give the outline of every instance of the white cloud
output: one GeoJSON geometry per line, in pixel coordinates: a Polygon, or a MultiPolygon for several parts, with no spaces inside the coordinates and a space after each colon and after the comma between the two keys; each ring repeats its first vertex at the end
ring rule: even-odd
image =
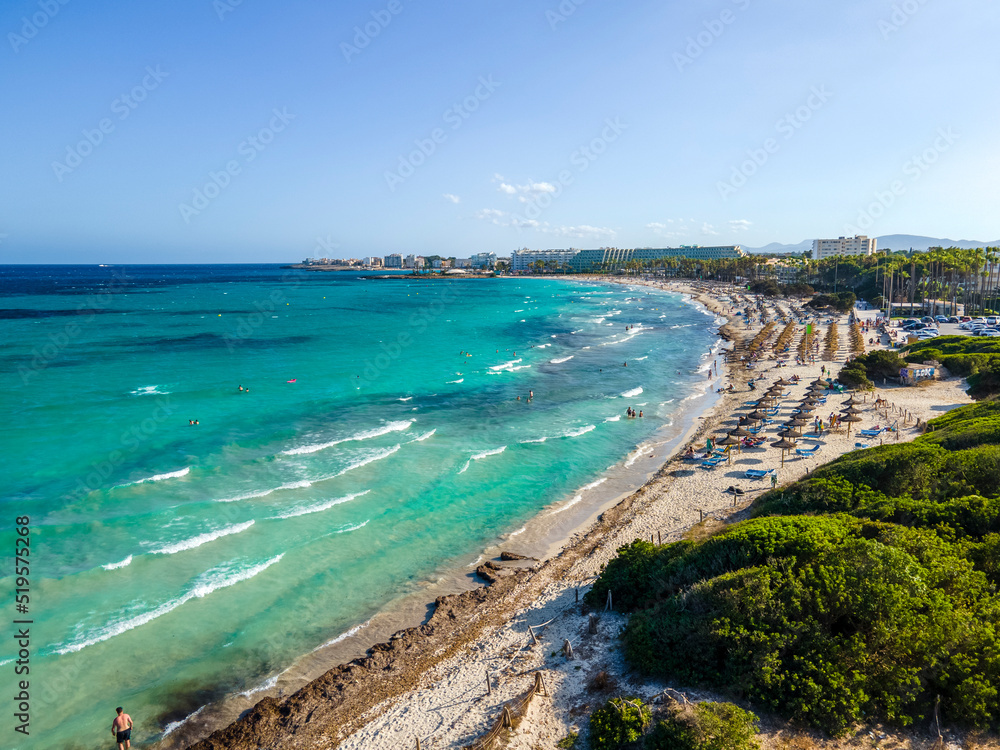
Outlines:
{"type": "Polygon", "coordinates": [[[501,183],[498,190],[507,194],[512,195],[516,193],[517,189],[512,185],[505,183],[501,183]]]}
{"type": "Polygon", "coordinates": [[[495,209],[480,209],[474,214],[477,219],[488,221],[497,225],[502,225],[504,224],[503,220],[506,216],[505,212],[495,209]]]}
{"type": "Polygon", "coordinates": [[[701,229],[701,233],[705,235],[715,236],[719,234],[711,224],[704,222],[701,229]]]}
{"type": "Polygon", "coordinates": [[[606,239],[610,240],[616,238],[616,232],[613,228],[597,227],[588,225],[547,227],[542,230],[546,233],[564,237],[577,238],[581,239],[588,238],[606,239]]]}
{"type": "Polygon", "coordinates": [[[551,183],[530,181],[525,184],[514,185],[502,180],[501,175],[494,175],[494,182],[498,181],[500,182],[498,190],[508,195],[518,195],[521,202],[527,202],[525,196],[535,196],[544,193],[557,193],[557,187],[551,183]]]}
{"type": "Polygon", "coordinates": [[[748,231],[753,222],[743,219],[739,220],[730,220],[729,223],[730,230],[735,233],[748,231]]]}
{"type": "Polygon", "coordinates": [[[510,222],[511,226],[518,228],[538,228],[541,224],[536,220],[524,219],[514,216],[510,222]]]}
{"type": "Polygon", "coordinates": [[[442,195],[445,199],[450,201],[455,204],[460,203],[460,197],[453,194],[446,193],[442,195]]]}

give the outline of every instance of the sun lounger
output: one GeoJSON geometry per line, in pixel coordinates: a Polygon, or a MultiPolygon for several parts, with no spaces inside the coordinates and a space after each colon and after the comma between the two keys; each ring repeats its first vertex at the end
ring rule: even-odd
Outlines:
{"type": "Polygon", "coordinates": [[[809,449],[796,449],[796,454],[802,456],[811,456],[816,454],[820,447],[818,444],[809,449]]]}
{"type": "Polygon", "coordinates": [[[762,470],[750,469],[745,472],[745,477],[749,479],[762,479],[774,473],[775,469],[762,470]]]}
{"type": "Polygon", "coordinates": [[[702,469],[713,469],[721,463],[725,463],[726,459],[722,457],[716,457],[702,462],[700,465],[702,469]]]}
{"type": "Polygon", "coordinates": [[[855,448],[858,449],[864,449],[868,447],[869,447],[869,445],[865,443],[857,442],[855,444],[855,448]]]}
{"type": "Polygon", "coordinates": [[[868,429],[860,430],[858,434],[864,437],[873,438],[879,436],[884,430],[884,428],[878,428],[876,429],[868,429]]]}

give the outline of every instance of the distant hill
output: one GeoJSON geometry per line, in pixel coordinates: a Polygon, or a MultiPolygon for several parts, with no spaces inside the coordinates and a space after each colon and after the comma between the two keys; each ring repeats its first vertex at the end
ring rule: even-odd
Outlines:
{"type": "MultiPolygon", "coordinates": [[[[989,242],[984,242],[965,240],[957,240],[900,234],[877,236],[877,249],[908,250],[926,251],[930,246],[955,247],[967,249],[991,246],[1000,246],[1000,240],[989,242]]],[[[748,253],[792,253],[799,254],[812,250],[812,240],[805,240],[796,244],[785,244],[774,242],[762,247],[743,247],[748,253]]]]}

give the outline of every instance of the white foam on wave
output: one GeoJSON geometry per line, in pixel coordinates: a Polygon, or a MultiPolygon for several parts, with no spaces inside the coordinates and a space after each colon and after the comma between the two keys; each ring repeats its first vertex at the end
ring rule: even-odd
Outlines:
{"type": "Polygon", "coordinates": [[[244,697],[249,698],[254,695],[274,688],[277,684],[279,675],[274,675],[256,687],[240,693],[238,694],[244,697]]]}
{"type": "Polygon", "coordinates": [[[414,397],[411,396],[407,397],[401,397],[397,399],[398,401],[402,402],[406,402],[410,401],[414,397]]]}
{"type": "Polygon", "coordinates": [[[512,532],[508,535],[508,539],[516,536],[526,531],[526,526],[522,526],[521,528],[513,532],[512,532]]]}
{"type": "Polygon", "coordinates": [[[360,529],[365,527],[370,522],[370,518],[360,523],[351,526],[347,526],[334,532],[334,533],[338,534],[349,533],[360,529]]]}
{"type": "Polygon", "coordinates": [[[489,367],[492,372],[510,371],[513,370],[515,365],[519,364],[524,360],[521,358],[517,358],[519,359],[512,360],[499,365],[489,367]]]}
{"type": "Polygon", "coordinates": [[[150,386],[142,386],[130,392],[131,395],[141,396],[148,395],[168,395],[170,391],[159,390],[160,386],[158,385],[152,385],[150,386]]]}
{"type": "Polygon", "coordinates": [[[562,506],[550,512],[549,515],[554,515],[560,513],[577,504],[582,501],[584,495],[580,494],[576,494],[569,502],[562,506]]]}
{"type": "Polygon", "coordinates": [[[102,568],[106,570],[114,570],[129,566],[133,560],[133,556],[129,555],[124,559],[118,562],[102,565],[102,568]]]}
{"type": "Polygon", "coordinates": [[[502,453],[506,450],[507,446],[501,446],[501,447],[476,454],[470,457],[470,458],[458,473],[461,474],[465,472],[470,466],[472,461],[478,461],[494,455],[498,455],[502,453]]]}
{"type": "Polygon", "coordinates": [[[218,590],[229,587],[254,577],[281,560],[285,554],[282,553],[264,562],[242,570],[233,571],[232,567],[222,566],[212,569],[198,578],[194,586],[179,597],[168,601],[152,610],[133,617],[123,616],[112,620],[103,626],[70,643],[58,645],[54,648],[55,653],[62,655],[79,651],[89,646],[105,641],[146,624],[165,615],[194,598],[203,598],[218,590]]]}
{"type": "Polygon", "coordinates": [[[201,534],[197,536],[151,550],[150,554],[163,554],[168,555],[196,548],[222,537],[240,533],[248,529],[254,525],[255,521],[251,520],[240,524],[237,524],[201,534]]]}
{"type": "Polygon", "coordinates": [[[573,359],[575,355],[571,355],[563,358],[558,358],[550,360],[550,364],[560,364],[568,361],[573,359]]]}
{"type": "Polygon", "coordinates": [[[646,451],[652,447],[644,444],[641,444],[634,453],[629,456],[624,465],[626,468],[630,467],[640,458],[644,456],[646,451]]]}
{"type": "Polygon", "coordinates": [[[644,392],[642,387],[638,387],[622,393],[621,396],[624,398],[630,398],[638,396],[644,392]]]}
{"type": "Polygon", "coordinates": [[[169,479],[182,477],[188,475],[190,471],[190,467],[178,471],[160,474],[134,481],[125,483],[121,485],[116,485],[119,487],[123,487],[146,483],[158,482],[169,479]]]}
{"type": "Polygon", "coordinates": [[[200,714],[205,709],[204,705],[183,719],[173,722],[168,723],[163,732],[160,738],[164,738],[193,718],[200,714]]]}
{"type": "Polygon", "coordinates": [[[428,432],[416,438],[413,442],[421,442],[428,439],[436,433],[436,427],[428,432]]]}
{"type": "Polygon", "coordinates": [[[455,380],[451,381],[447,381],[447,384],[459,384],[464,382],[464,378],[462,378],[455,380]]]}
{"type": "Polygon", "coordinates": [[[390,448],[376,451],[361,459],[350,464],[346,467],[333,475],[316,480],[317,481],[324,481],[339,477],[349,472],[388,457],[400,450],[402,445],[398,444],[390,448]]]}
{"type": "Polygon", "coordinates": [[[324,511],[336,506],[350,501],[356,498],[368,494],[371,490],[366,490],[358,493],[353,493],[343,497],[308,505],[300,506],[271,517],[272,520],[280,520],[302,516],[324,511]]]}
{"type": "Polygon", "coordinates": [[[648,359],[648,354],[647,356],[636,358],[635,361],[643,361],[648,359]]]}
{"type": "Polygon", "coordinates": [[[603,477],[587,485],[582,488],[583,491],[587,491],[595,488],[608,481],[608,477],[603,477]]]}
{"type": "Polygon", "coordinates": [[[355,635],[370,624],[370,620],[354,627],[317,647],[314,652],[330,646],[335,645],[355,635]]]}
{"type": "Polygon", "coordinates": [[[568,438],[578,437],[588,433],[596,429],[596,425],[588,425],[581,428],[568,432],[561,436],[568,438]]]}
{"type": "Polygon", "coordinates": [[[621,415],[615,415],[615,416],[607,418],[603,421],[608,422],[616,422],[621,420],[621,415]]]}
{"type": "Polygon", "coordinates": [[[314,453],[346,442],[361,441],[374,438],[394,432],[407,430],[416,420],[392,421],[380,427],[357,433],[348,437],[322,443],[307,445],[283,451],[282,455],[297,455],[314,453]]]}

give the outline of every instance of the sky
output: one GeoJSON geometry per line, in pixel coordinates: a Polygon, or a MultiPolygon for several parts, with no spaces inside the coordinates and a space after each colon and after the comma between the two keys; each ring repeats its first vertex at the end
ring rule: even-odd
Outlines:
{"type": "Polygon", "coordinates": [[[992,242],[999,238],[1000,98],[996,94],[1000,5],[993,0],[842,0],[832,4],[782,0],[438,0],[339,2],[255,0],[4,0],[0,7],[0,263],[290,262],[309,257],[359,257],[392,253],[457,256],[517,249],[792,243],[819,237],[902,233],[992,242]]]}

